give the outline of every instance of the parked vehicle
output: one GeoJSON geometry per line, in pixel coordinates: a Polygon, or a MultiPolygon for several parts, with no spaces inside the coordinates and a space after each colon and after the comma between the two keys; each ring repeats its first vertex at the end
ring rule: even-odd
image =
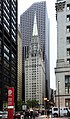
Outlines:
{"type": "Polygon", "coordinates": [[[68,108],[67,116],[70,117],[70,108],[68,108]]]}
{"type": "Polygon", "coordinates": [[[2,119],[2,111],[0,111],[0,119],[2,119]]]}
{"type": "Polygon", "coordinates": [[[68,108],[67,107],[63,107],[57,108],[59,107],[53,107],[52,110],[52,116],[56,117],[61,116],[67,116],[68,114],[68,108]],[[60,114],[60,115],[59,116],[59,114],[60,114]]]}
{"type": "Polygon", "coordinates": [[[59,113],[58,107],[53,107],[52,110],[52,116],[54,117],[58,117],[59,113]]]}
{"type": "Polygon", "coordinates": [[[8,111],[3,111],[2,114],[2,119],[7,119],[8,117],[8,111]]]}
{"type": "Polygon", "coordinates": [[[69,108],[65,107],[64,106],[63,111],[64,116],[67,116],[68,110],[68,109],[69,108]]]}

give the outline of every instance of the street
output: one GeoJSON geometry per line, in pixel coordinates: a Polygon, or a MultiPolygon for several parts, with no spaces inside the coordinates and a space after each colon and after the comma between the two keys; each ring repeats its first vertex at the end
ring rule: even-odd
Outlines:
{"type": "Polygon", "coordinates": [[[54,118],[54,117],[48,117],[46,115],[42,115],[42,116],[37,117],[35,119],[70,119],[70,117],[56,117],[54,118]],[[47,118],[46,117],[47,117],[47,118]]]}

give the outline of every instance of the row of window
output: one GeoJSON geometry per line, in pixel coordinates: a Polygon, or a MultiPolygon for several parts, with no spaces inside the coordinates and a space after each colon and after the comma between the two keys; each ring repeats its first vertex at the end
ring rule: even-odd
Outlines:
{"type": "Polygon", "coordinates": [[[8,33],[9,31],[9,29],[5,23],[4,22],[4,27],[7,31],[8,33]]]}
{"type": "MultiPolygon", "coordinates": [[[[4,66],[8,68],[10,67],[9,63],[8,62],[4,60],[4,66]]],[[[15,72],[16,72],[16,71],[13,66],[15,65],[13,64],[11,68],[12,71],[15,72]]]]}
{"type": "Polygon", "coordinates": [[[9,14],[9,10],[6,4],[4,2],[4,9],[6,9],[9,14]]]}
{"type": "Polygon", "coordinates": [[[70,4],[67,4],[67,11],[69,11],[70,9],[70,4]]]}
{"type": "MultiPolygon", "coordinates": [[[[70,93],[70,88],[69,87],[65,87],[65,93],[70,93]]],[[[70,25],[68,25],[67,27],[66,25],[66,30],[68,34],[70,31],[70,25]]],[[[69,13],[66,17],[66,21],[69,22],[70,20],[70,15],[69,13]]],[[[67,37],[66,39],[66,43],[69,44],[70,44],[70,37],[67,37]]],[[[70,48],[65,49],[67,50],[67,56],[70,56],[70,48]]],[[[70,4],[67,4],[67,11],[70,11],[70,4]]],[[[70,58],[67,59],[68,64],[70,64],[70,58]]]]}
{"type": "Polygon", "coordinates": [[[15,8],[16,8],[16,0],[12,0],[12,3],[15,8]]]}
{"type": "MultiPolygon", "coordinates": [[[[4,26],[8,33],[9,31],[9,20],[10,16],[9,18],[10,13],[9,10],[9,6],[7,5],[9,5],[7,1],[6,0],[7,3],[4,2],[3,5],[4,3],[4,11],[3,9],[4,13],[4,19],[5,23],[4,21],[4,26]]],[[[12,18],[11,18],[13,22],[12,22],[11,26],[12,24],[12,37],[13,41],[16,41],[15,37],[16,35],[15,31],[16,29],[15,24],[16,26],[16,21],[15,23],[16,17],[16,13],[15,15],[16,10],[14,8],[12,4],[12,10],[13,8],[12,13],[12,18]]],[[[15,4],[14,2],[13,4],[15,4]]]]}
{"type": "Polygon", "coordinates": [[[66,76],[65,77],[65,94],[70,94],[70,75],[66,76]]]}
{"type": "MultiPolygon", "coordinates": [[[[70,36],[66,38],[66,41],[67,45],[70,44],[70,36]]],[[[70,56],[70,48],[67,48],[66,50],[67,56],[70,56]]],[[[70,27],[68,25],[67,27],[67,31],[70,31],[70,27]]],[[[70,64],[70,58],[68,58],[67,61],[68,64],[70,64]]]]}
{"type": "Polygon", "coordinates": [[[4,45],[4,51],[5,49],[7,53],[9,53],[9,49],[4,45]]]}
{"type": "MultiPolygon", "coordinates": [[[[5,52],[4,54],[4,58],[8,61],[9,61],[9,57],[5,52]]],[[[12,53],[12,58],[14,58],[14,55],[12,53]]],[[[1,53],[1,48],[0,51],[1,53]]],[[[1,56],[0,59],[1,61],[1,56]]]]}

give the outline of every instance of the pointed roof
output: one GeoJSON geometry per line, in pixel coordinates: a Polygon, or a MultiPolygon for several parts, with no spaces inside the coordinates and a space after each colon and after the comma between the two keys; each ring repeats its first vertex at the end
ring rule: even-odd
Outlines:
{"type": "Polygon", "coordinates": [[[34,22],[33,28],[33,32],[32,36],[38,36],[38,32],[37,25],[36,13],[35,11],[34,22]]]}

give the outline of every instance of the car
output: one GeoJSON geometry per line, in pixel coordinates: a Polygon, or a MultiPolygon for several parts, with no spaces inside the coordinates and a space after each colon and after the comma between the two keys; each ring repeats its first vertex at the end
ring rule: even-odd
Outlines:
{"type": "Polygon", "coordinates": [[[8,111],[3,111],[2,114],[2,119],[7,119],[8,117],[8,111]]]}
{"type": "Polygon", "coordinates": [[[66,106],[65,108],[64,106],[63,111],[64,116],[67,116],[68,112],[68,108],[66,106]]]}
{"type": "Polygon", "coordinates": [[[0,111],[0,119],[2,119],[2,113],[4,112],[0,111]]]}

